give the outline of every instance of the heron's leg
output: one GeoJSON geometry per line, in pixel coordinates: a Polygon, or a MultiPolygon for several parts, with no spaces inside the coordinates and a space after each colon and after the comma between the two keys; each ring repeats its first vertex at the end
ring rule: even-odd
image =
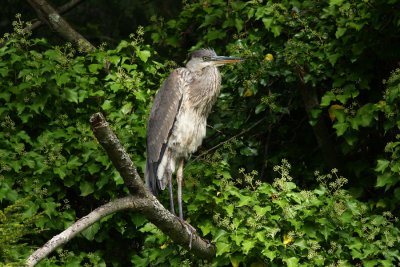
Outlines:
{"type": "Polygon", "coordinates": [[[176,174],[178,187],[177,192],[178,204],[179,214],[179,218],[183,220],[182,201],[182,187],[183,173],[184,159],[181,159],[178,164],[179,164],[178,167],[177,172],[176,174]]]}
{"type": "Polygon", "coordinates": [[[177,215],[175,214],[174,201],[173,191],[172,182],[172,173],[168,173],[168,184],[169,188],[170,202],[170,210],[172,214],[177,215]]]}

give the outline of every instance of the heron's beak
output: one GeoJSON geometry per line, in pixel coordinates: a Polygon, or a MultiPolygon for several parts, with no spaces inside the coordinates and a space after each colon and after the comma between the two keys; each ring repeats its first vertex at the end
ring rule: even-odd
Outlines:
{"type": "Polygon", "coordinates": [[[210,57],[210,61],[214,63],[214,64],[218,66],[219,65],[229,64],[236,63],[243,61],[244,59],[236,57],[218,56],[212,56],[214,57],[210,57]]]}

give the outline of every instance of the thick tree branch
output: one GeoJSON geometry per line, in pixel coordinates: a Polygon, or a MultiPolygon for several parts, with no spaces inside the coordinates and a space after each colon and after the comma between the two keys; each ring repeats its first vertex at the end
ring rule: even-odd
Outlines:
{"type": "Polygon", "coordinates": [[[216,252],[215,246],[208,241],[198,236],[190,226],[168,211],[148,190],[143,183],[139,175],[130,158],[116,136],[110,128],[104,117],[100,112],[92,115],[90,119],[92,131],[99,142],[103,147],[116,168],[119,172],[132,195],[119,199],[115,200],[100,207],[79,220],[59,235],[55,236],[42,247],[37,250],[28,258],[26,262],[28,266],[33,266],[60,246],[68,242],[79,233],[105,216],[115,212],[128,209],[142,214],[151,222],[172,239],[176,243],[186,248],[199,258],[210,259],[214,257],[216,252]]]}
{"type": "Polygon", "coordinates": [[[68,228],[61,233],[55,236],[50,240],[42,247],[37,250],[27,259],[26,264],[28,267],[37,265],[36,264],[40,261],[47,256],[53,251],[59,247],[65,244],[81,232],[102,218],[106,216],[115,212],[127,209],[140,209],[143,205],[140,199],[136,199],[132,196],[128,196],[124,198],[117,199],[99,207],[86,216],[80,219],[68,228]]]}
{"type": "Polygon", "coordinates": [[[127,186],[131,194],[135,195],[139,194],[148,198],[150,193],[146,189],[140,177],[129,156],[120,142],[109,126],[103,115],[100,113],[94,113],[90,118],[91,127],[94,134],[97,139],[106,151],[110,159],[115,167],[119,172],[124,180],[125,185],[127,186]]]}
{"type": "MultiPolygon", "coordinates": [[[[69,11],[77,5],[83,1],[81,0],[71,0],[60,7],[56,10],[60,13],[58,14],[63,14],[69,11]]],[[[44,23],[41,20],[35,19],[30,26],[23,29],[24,32],[30,32],[39,27],[44,23]]]]}
{"type": "Polygon", "coordinates": [[[49,25],[52,29],[69,41],[78,45],[81,49],[85,51],[89,50],[93,50],[95,47],[87,40],[80,34],[71,27],[67,21],[63,19],[57,11],[52,6],[48,4],[46,0],[26,0],[35,10],[40,20],[44,22],[49,25]]]}
{"type": "Polygon", "coordinates": [[[94,113],[90,119],[92,130],[98,141],[103,147],[116,168],[119,172],[132,194],[139,196],[144,200],[148,201],[148,205],[143,208],[142,212],[149,221],[153,223],[176,243],[191,250],[191,252],[201,258],[209,259],[214,257],[216,252],[215,246],[208,241],[201,238],[194,233],[190,232],[187,224],[183,222],[177,217],[164,208],[154,195],[150,193],[137,172],[130,158],[116,136],[109,127],[104,117],[101,113],[94,113]]]}

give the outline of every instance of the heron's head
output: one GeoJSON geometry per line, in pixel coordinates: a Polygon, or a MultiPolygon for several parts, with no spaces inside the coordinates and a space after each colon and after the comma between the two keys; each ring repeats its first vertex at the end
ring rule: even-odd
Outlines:
{"type": "Polygon", "coordinates": [[[217,67],[222,65],[235,63],[243,61],[243,59],[235,57],[221,56],[217,56],[214,50],[210,48],[208,49],[200,49],[193,52],[189,61],[187,62],[186,67],[191,70],[194,71],[200,71],[205,68],[208,67],[212,66],[217,67]]]}

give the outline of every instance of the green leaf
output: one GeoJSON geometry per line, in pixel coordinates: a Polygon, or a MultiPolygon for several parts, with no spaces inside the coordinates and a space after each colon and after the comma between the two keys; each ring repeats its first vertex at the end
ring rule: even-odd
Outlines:
{"type": "Polygon", "coordinates": [[[9,69],[7,68],[0,68],[0,76],[4,77],[3,78],[7,76],[9,72],[9,69]]]}
{"type": "Polygon", "coordinates": [[[61,179],[64,179],[66,176],[67,175],[66,170],[66,166],[64,165],[61,166],[53,169],[54,174],[58,174],[61,179]]]}
{"type": "Polygon", "coordinates": [[[113,179],[116,185],[120,185],[125,183],[124,182],[120,174],[119,173],[115,173],[115,176],[114,174],[113,179]]]}
{"type": "Polygon", "coordinates": [[[100,228],[100,224],[101,223],[97,222],[87,228],[83,231],[81,233],[85,238],[91,241],[93,240],[95,236],[98,232],[100,228]]]}
{"type": "Polygon", "coordinates": [[[377,187],[382,187],[387,186],[387,189],[391,186],[400,181],[398,178],[399,177],[394,177],[392,173],[389,172],[385,172],[377,176],[376,188],[377,187]]]}
{"type": "Polygon", "coordinates": [[[335,101],[336,99],[336,97],[334,93],[330,91],[328,91],[328,93],[327,91],[323,97],[322,96],[321,103],[321,107],[326,107],[330,106],[331,102],[335,101]]]}
{"type": "Polygon", "coordinates": [[[243,24],[244,24],[243,20],[238,18],[235,18],[235,26],[237,30],[237,32],[241,32],[243,28],[243,24]]]}
{"type": "Polygon", "coordinates": [[[256,242],[255,240],[251,240],[250,239],[243,241],[242,246],[242,247],[244,254],[248,254],[253,247],[255,246],[256,242]]]}
{"type": "Polygon", "coordinates": [[[199,224],[198,226],[202,232],[202,233],[204,236],[210,233],[211,231],[214,227],[214,226],[211,222],[207,220],[208,221],[205,221],[199,224]]]}
{"type": "Polygon", "coordinates": [[[231,205],[227,205],[222,208],[227,212],[227,214],[230,218],[233,214],[234,210],[234,205],[230,204],[231,205]]]}
{"type": "Polygon", "coordinates": [[[105,100],[101,107],[102,107],[102,109],[106,111],[111,110],[113,106],[113,102],[110,100],[105,100]]]}
{"type": "Polygon", "coordinates": [[[341,216],[340,215],[340,220],[341,218],[342,222],[346,223],[350,223],[353,219],[354,221],[354,218],[351,212],[350,211],[347,211],[343,212],[341,216]]]}
{"type": "Polygon", "coordinates": [[[88,70],[92,73],[96,73],[95,74],[99,72],[99,71],[103,66],[100,64],[90,64],[88,68],[90,69],[88,70]]]}
{"type": "Polygon", "coordinates": [[[329,3],[331,6],[336,5],[340,6],[344,1],[345,0],[330,0],[329,3]]]}
{"type": "Polygon", "coordinates": [[[291,258],[284,259],[282,260],[286,263],[287,267],[294,267],[299,266],[299,259],[296,257],[289,257],[291,258]]]}
{"type": "Polygon", "coordinates": [[[80,186],[81,196],[86,196],[93,193],[94,191],[94,184],[84,180],[80,182],[80,186]]]}
{"type": "Polygon", "coordinates": [[[336,32],[335,35],[337,39],[338,39],[344,35],[347,29],[345,28],[339,27],[336,32]]]}
{"type": "Polygon", "coordinates": [[[358,130],[359,126],[363,127],[367,127],[371,125],[374,120],[377,119],[375,114],[376,110],[376,106],[371,103],[369,103],[360,108],[357,112],[356,116],[351,120],[351,124],[353,129],[358,130]]]}
{"type": "Polygon", "coordinates": [[[121,59],[121,56],[117,55],[113,55],[108,57],[107,58],[108,62],[109,61],[114,65],[118,65],[121,59]]]}
{"type": "Polygon", "coordinates": [[[110,86],[110,90],[111,88],[112,92],[116,93],[117,92],[124,89],[123,85],[119,83],[115,82],[116,83],[112,83],[110,86]]]}
{"type": "Polygon", "coordinates": [[[50,218],[52,218],[52,216],[57,214],[57,210],[56,209],[58,205],[54,202],[52,200],[48,199],[46,203],[45,201],[41,206],[43,209],[45,214],[50,218]]]}
{"type": "Polygon", "coordinates": [[[147,97],[143,91],[135,90],[133,94],[135,95],[136,99],[140,101],[145,102],[148,100],[147,97]]]}
{"type": "Polygon", "coordinates": [[[75,169],[83,164],[80,162],[80,158],[76,156],[72,156],[68,161],[67,164],[67,168],[70,169],[75,169]]]}
{"type": "Polygon", "coordinates": [[[342,122],[344,123],[335,123],[332,127],[336,129],[336,132],[337,136],[341,136],[346,132],[349,127],[349,124],[346,122],[342,122]]]}
{"type": "Polygon", "coordinates": [[[383,159],[378,159],[377,161],[377,165],[375,169],[375,171],[383,173],[389,165],[390,163],[390,161],[383,159]]]}
{"type": "Polygon", "coordinates": [[[231,244],[223,242],[217,242],[216,245],[217,250],[216,255],[216,256],[220,256],[226,254],[224,253],[229,253],[231,248],[231,244]]]}
{"type": "Polygon", "coordinates": [[[102,167],[98,164],[94,162],[90,162],[87,167],[88,172],[92,175],[99,172],[101,168],[102,167]]]}
{"type": "Polygon", "coordinates": [[[237,246],[241,246],[242,243],[245,237],[245,235],[244,234],[236,233],[236,234],[231,236],[232,241],[234,241],[237,246]]]}
{"type": "Polygon", "coordinates": [[[208,41],[214,41],[212,40],[222,39],[226,36],[226,32],[219,30],[208,30],[206,37],[208,41]]]}
{"type": "Polygon", "coordinates": [[[238,207],[240,207],[248,205],[252,203],[253,201],[253,197],[251,196],[239,195],[239,200],[237,206],[238,207]]]}
{"type": "Polygon", "coordinates": [[[258,205],[255,205],[254,207],[255,213],[256,211],[257,216],[262,217],[266,214],[266,213],[271,211],[271,206],[268,206],[262,207],[258,205]]]}
{"type": "Polygon", "coordinates": [[[69,89],[65,88],[64,90],[63,88],[63,93],[66,100],[70,102],[78,103],[78,94],[75,90],[71,89],[69,89]]]}
{"type": "Polygon", "coordinates": [[[137,48],[136,53],[136,55],[144,62],[146,63],[148,59],[151,55],[150,51],[146,50],[138,50],[137,48]]]}
{"type": "Polygon", "coordinates": [[[127,102],[129,103],[124,104],[120,110],[122,113],[122,114],[126,115],[132,112],[133,105],[132,102],[127,102]]]}
{"type": "Polygon", "coordinates": [[[240,150],[240,154],[246,156],[256,156],[258,154],[258,150],[254,148],[246,146],[247,147],[245,147],[240,150]]]}
{"type": "Polygon", "coordinates": [[[34,169],[36,165],[35,162],[35,160],[30,159],[26,157],[25,156],[22,160],[22,164],[25,166],[30,167],[28,168],[34,169]]]}
{"type": "Polygon", "coordinates": [[[262,112],[263,111],[265,111],[267,106],[263,103],[261,103],[257,105],[255,109],[255,114],[258,114],[262,112]]]}
{"type": "Polygon", "coordinates": [[[56,78],[56,80],[57,86],[61,86],[69,82],[70,82],[71,78],[70,80],[70,74],[66,72],[62,74],[56,78]]]}
{"type": "Polygon", "coordinates": [[[336,54],[329,54],[327,57],[331,65],[334,66],[336,63],[339,57],[340,58],[342,55],[338,53],[334,53],[336,54]]]}
{"type": "Polygon", "coordinates": [[[6,101],[6,102],[10,101],[11,94],[10,93],[5,91],[6,92],[0,92],[0,99],[2,99],[6,101]]]}
{"type": "Polygon", "coordinates": [[[282,27],[280,26],[273,26],[272,28],[271,26],[271,31],[274,35],[274,37],[278,37],[281,33],[282,31],[282,27]]]}
{"type": "Polygon", "coordinates": [[[221,230],[218,231],[218,232],[213,239],[214,242],[216,242],[221,238],[225,237],[227,234],[227,232],[226,231],[221,229],[221,230]]]}
{"type": "Polygon", "coordinates": [[[277,250],[271,249],[270,251],[267,247],[267,249],[265,249],[262,251],[262,255],[266,256],[266,257],[272,261],[276,258],[277,254],[277,250]]]}
{"type": "Polygon", "coordinates": [[[272,24],[274,20],[274,18],[272,17],[265,18],[267,17],[263,18],[262,17],[262,21],[266,29],[270,29],[272,24]]]}

